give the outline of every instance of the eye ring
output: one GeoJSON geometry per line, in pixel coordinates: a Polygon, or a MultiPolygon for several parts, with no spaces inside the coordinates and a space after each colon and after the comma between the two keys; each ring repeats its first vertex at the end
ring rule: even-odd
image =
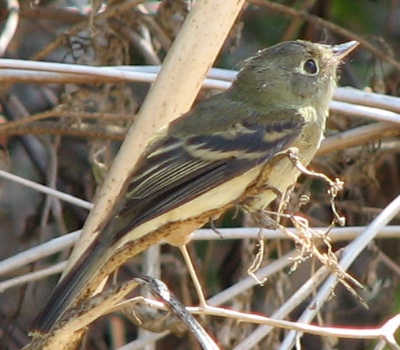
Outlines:
{"type": "Polygon", "coordinates": [[[317,62],[313,59],[309,59],[303,63],[302,68],[303,72],[307,75],[311,75],[313,76],[318,74],[319,70],[319,68],[317,62]]]}

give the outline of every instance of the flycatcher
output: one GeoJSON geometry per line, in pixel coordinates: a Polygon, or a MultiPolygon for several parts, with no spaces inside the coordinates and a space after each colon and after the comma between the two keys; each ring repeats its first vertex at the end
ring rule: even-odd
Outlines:
{"type": "MultiPolygon", "coordinates": [[[[124,198],[114,218],[108,223],[57,286],[44,309],[35,321],[34,330],[40,333],[49,331],[82,292],[93,277],[120,247],[172,223],[181,223],[187,234],[208,221],[210,215],[220,215],[221,211],[238,204],[251,212],[262,210],[281,192],[294,183],[300,172],[284,154],[291,147],[297,148],[302,165],[308,165],[321,143],[328,113],[328,105],[332,98],[337,78],[337,69],[342,59],[359,44],[354,41],[335,46],[331,46],[301,41],[281,43],[261,51],[247,61],[230,88],[224,92],[196,105],[192,110],[177,119],[164,128],[151,140],[126,184],[124,198]]],[[[171,232],[171,238],[179,232],[171,232]]]]}

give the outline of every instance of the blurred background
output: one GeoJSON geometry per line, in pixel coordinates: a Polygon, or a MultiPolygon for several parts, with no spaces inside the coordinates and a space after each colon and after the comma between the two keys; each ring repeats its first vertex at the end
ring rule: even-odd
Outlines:
{"type": "MultiPolygon", "coordinates": [[[[0,169],[10,172],[89,201],[93,198],[148,90],[148,83],[118,83],[89,75],[85,78],[62,78],[48,82],[43,72],[24,77],[2,74],[0,69],[0,169]]],[[[194,2],[179,0],[154,1],[94,0],[45,1],[37,0],[16,2],[3,0],[0,4],[0,32],[7,45],[1,48],[2,58],[99,66],[142,65],[160,65],[194,2]]],[[[272,2],[248,1],[228,37],[214,67],[239,70],[245,59],[261,49],[283,41],[300,39],[333,44],[362,39],[361,45],[342,66],[339,85],[398,97],[400,93],[400,69],[389,62],[400,56],[400,0],[298,0],[272,2]],[[375,52],[364,46],[364,41],[375,47],[375,52]]],[[[398,126],[393,126],[392,132],[379,135],[366,142],[319,155],[309,167],[332,178],[339,178],[345,182],[345,189],[339,194],[336,205],[347,226],[364,226],[371,222],[400,192],[400,143],[398,126]]],[[[357,290],[370,308],[366,309],[340,284],[335,290],[335,295],[323,308],[319,320],[320,324],[353,327],[379,326],[400,310],[400,291],[398,285],[400,250],[399,231],[396,238],[383,238],[372,242],[356,261],[349,273],[366,286],[365,291],[357,290]]],[[[82,227],[89,211],[0,178],[0,260],[82,227]]],[[[202,241],[191,243],[189,249],[207,297],[217,294],[244,278],[258,248],[255,239],[202,241]]],[[[33,319],[46,301],[60,275],[56,275],[0,291],[0,349],[19,349],[29,342],[28,332],[33,319]]],[[[264,285],[251,288],[226,304],[233,309],[269,315],[287,300],[312,274],[319,263],[310,257],[289,275],[290,266],[273,275],[264,285]]],[[[303,177],[291,195],[289,209],[306,218],[311,226],[328,227],[333,218],[326,186],[321,180],[303,177]],[[299,197],[309,195],[309,201],[298,209],[299,197]]],[[[137,338],[139,328],[128,314],[116,313],[95,321],[85,339],[84,349],[111,349],[137,338]]],[[[198,301],[180,253],[176,248],[165,245],[161,249],[161,277],[185,305],[195,305],[198,301]]],[[[227,319],[206,317],[200,321],[222,349],[231,349],[251,334],[256,326],[227,319]]],[[[374,349],[374,341],[329,339],[306,335],[301,340],[303,349],[374,349]]],[[[195,339],[179,327],[160,323],[160,330],[171,329],[177,333],[165,337],[157,343],[156,349],[201,349],[195,339]]],[[[368,119],[331,112],[326,137],[373,123],[368,119]]],[[[52,265],[67,258],[69,249],[1,276],[1,282],[52,265]]],[[[291,240],[267,240],[263,266],[295,248],[291,240]]],[[[253,218],[233,210],[214,223],[217,228],[255,226],[253,218]]],[[[278,328],[251,349],[278,349],[284,332],[278,328]]],[[[119,272],[120,279],[125,279],[142,266],[142,257],[136,257],[119,272]]],[[[198,96],[199,101],[218,91],[203,89],[198,96]]],[[[295,320],[307,304],[303,304],[288,317],[295,320]]],[[[334,252],[346,246],[348,241],[333,243],[334,252]]],[[[398,214],[390,224],[400,225],[398,214]]],[[[278,203],[272,203],[271,210],[277,209],[278,203]]],[[[291,226],[291,222],[282,220],[283,225],[291,226]]]]}

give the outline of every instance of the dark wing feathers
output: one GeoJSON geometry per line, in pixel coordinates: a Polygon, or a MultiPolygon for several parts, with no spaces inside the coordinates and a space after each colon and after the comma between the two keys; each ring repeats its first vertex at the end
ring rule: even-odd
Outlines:
{"type": "Polygon", "coordinates": [[[142,223],[178,207],[211,189],[249,170],[253,167],[272,158],[276,153],[288,147],[299,134],[302,126],[302,119],[293,111],[291,117],[292,121],[287,122],[288,110],[285,115],[277,114],[257,118],[253,123],[240,123],[233,125],[230,129],[221,131],[212,135],[203,135],[164,139],[154,144],[151,151],[140,161],[128,187],[126,199],[116,218],[110,221],[61,282],[54,291],[44,309],[34,322],[34,329],[44,332],[49,331],[56,321],[60,318],[76,297],[88,283],[94,272],[99,269],[107,258],[107,249],[121,237],[142,223]],[[282,117],[286,121],[279,121],[282,117]]]}
{"type": "Polygon", "coordinates": [[[129,224],[122,227],[115,233],[114,242],[137,226],[177,207],[197,197],[211,189],[249,170],[259,164],[267,161],[278,152],[288,146],[299,133],[302,125],[297,119],[291,122],[277,120],[272,123],[260,124],[235,125],[233,130],[228,130],[211,135],[201,135],[191,136],[181,139],[171,138],[159,146],[142,161],[136,171],[138,175],[133,177],[129,186],[126,201],[118,217],[129,217],[129,224]]]}

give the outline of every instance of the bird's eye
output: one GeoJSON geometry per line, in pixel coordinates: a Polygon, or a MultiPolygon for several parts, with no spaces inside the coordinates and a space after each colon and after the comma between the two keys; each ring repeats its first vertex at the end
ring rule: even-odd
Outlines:
{"type": "Polygon", "coordinates": [[[313,59],[308,59],[308,60],[304,62],[303,67],[302,67],[305,74],[310,75],[316,75],[318,72],[318,66],[315,60],[313,59]]]}

